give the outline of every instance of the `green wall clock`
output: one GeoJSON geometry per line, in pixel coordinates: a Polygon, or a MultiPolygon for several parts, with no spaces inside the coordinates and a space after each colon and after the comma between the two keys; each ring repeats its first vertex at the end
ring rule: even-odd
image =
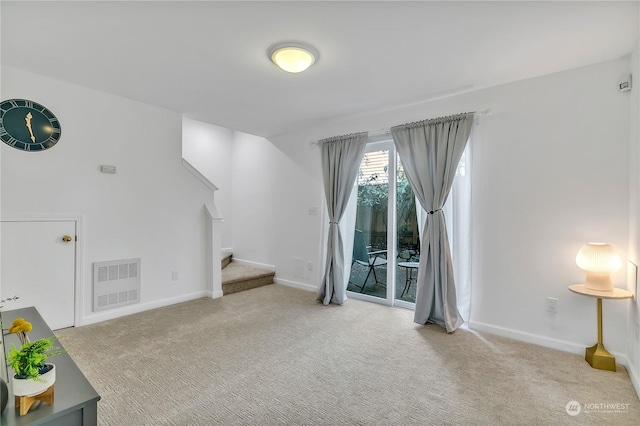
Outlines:
{"type": "Polygon", "coordinates": [[[8,145],[23,151],[41,151],[51,148],[59,141],[61,134],[60,123],[54,114],[47,108],[33,101],[21,99],[11,99],[0,102],[0,139],[8,145]]]}

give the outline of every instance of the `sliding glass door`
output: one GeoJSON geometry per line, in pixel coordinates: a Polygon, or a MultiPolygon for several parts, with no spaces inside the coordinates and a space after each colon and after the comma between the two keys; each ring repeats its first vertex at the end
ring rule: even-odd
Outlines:
{"type": "Polygon", "coordinates": [[[419,258],[419,236],[415,197],[407,181],[391,140],[370,143],[360,165],[357,183],[357,200],[351,271],[348,287],[349,297],[360,298],[376,302],[413,308],[415,300],[417,269],[419,258]]]}
{"type": "MultiPolygon", "coordinates": [[[[353,257],[347,289],[348,297],[363,299],[374,302],[415,309],[416,285],[420,255],[421,233],[420,224],[426,213],[420,207],[408,182],[401,162],[395,150],[391,134],[379,136],[377,141],[370,136],[366,151],[360,165],[357,181],[357,197],[352,195],[351,206],[347,209],[350,222],[355,224],[353,235],[346,238],[353,238],[353,257]]],[[[443,208],[455,274],[458,308],[464,318],[468,318],[470,305],[471,249],[471,152],[468,145],[458,165],[452,190],[443,208]]]]}

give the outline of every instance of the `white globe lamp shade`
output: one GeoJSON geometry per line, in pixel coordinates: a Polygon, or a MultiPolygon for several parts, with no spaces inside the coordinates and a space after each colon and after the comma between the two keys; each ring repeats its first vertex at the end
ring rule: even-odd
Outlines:
{"type": "Polygon", "coordinates": [[[621,260],[619,256],[611,245],[603,243],[590,243],[583,245],[576,256],[576,264],[587,273],[585,281],[585,288],[598,291],[613,291],[613,286],[610,274],[620,269],[621,265],[621,260]]]}

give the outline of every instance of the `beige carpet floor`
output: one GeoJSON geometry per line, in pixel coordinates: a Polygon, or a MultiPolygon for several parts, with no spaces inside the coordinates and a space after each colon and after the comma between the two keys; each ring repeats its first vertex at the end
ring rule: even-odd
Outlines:
{"type": "Polygon", "coordinates": [[[216,299],[201,299],[92,325],[58,331],[63,344],[101,396],[98,413],[100,425],[410,425],[640,425],[640,403],[624,367],[612,372],[592,369],[582,357],[486,334],[482,335],[463,329],[447,335],[441,327],[414,325],[411,311],[351,300],[342,306],[324,306],[315,302],[315,294],[274,284],[216,299]],[[575,399],[583,409],[576,417],[567,414],[566,405],[575,399]],[[618,404],[617,409],[597,404],[618,404]]]}

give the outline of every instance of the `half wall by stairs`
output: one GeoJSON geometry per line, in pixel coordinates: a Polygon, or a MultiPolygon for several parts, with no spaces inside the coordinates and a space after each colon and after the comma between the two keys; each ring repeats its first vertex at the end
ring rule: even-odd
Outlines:
{"type": "Polygon", "coordinates": [[[243,265],[233,261],[231,253],[223,253],[221,262],[222,270],[222,287],[223,295],[227,295],[238,292],[274,283],[275,271],[262,269],[246,265],[243,265]]]}

